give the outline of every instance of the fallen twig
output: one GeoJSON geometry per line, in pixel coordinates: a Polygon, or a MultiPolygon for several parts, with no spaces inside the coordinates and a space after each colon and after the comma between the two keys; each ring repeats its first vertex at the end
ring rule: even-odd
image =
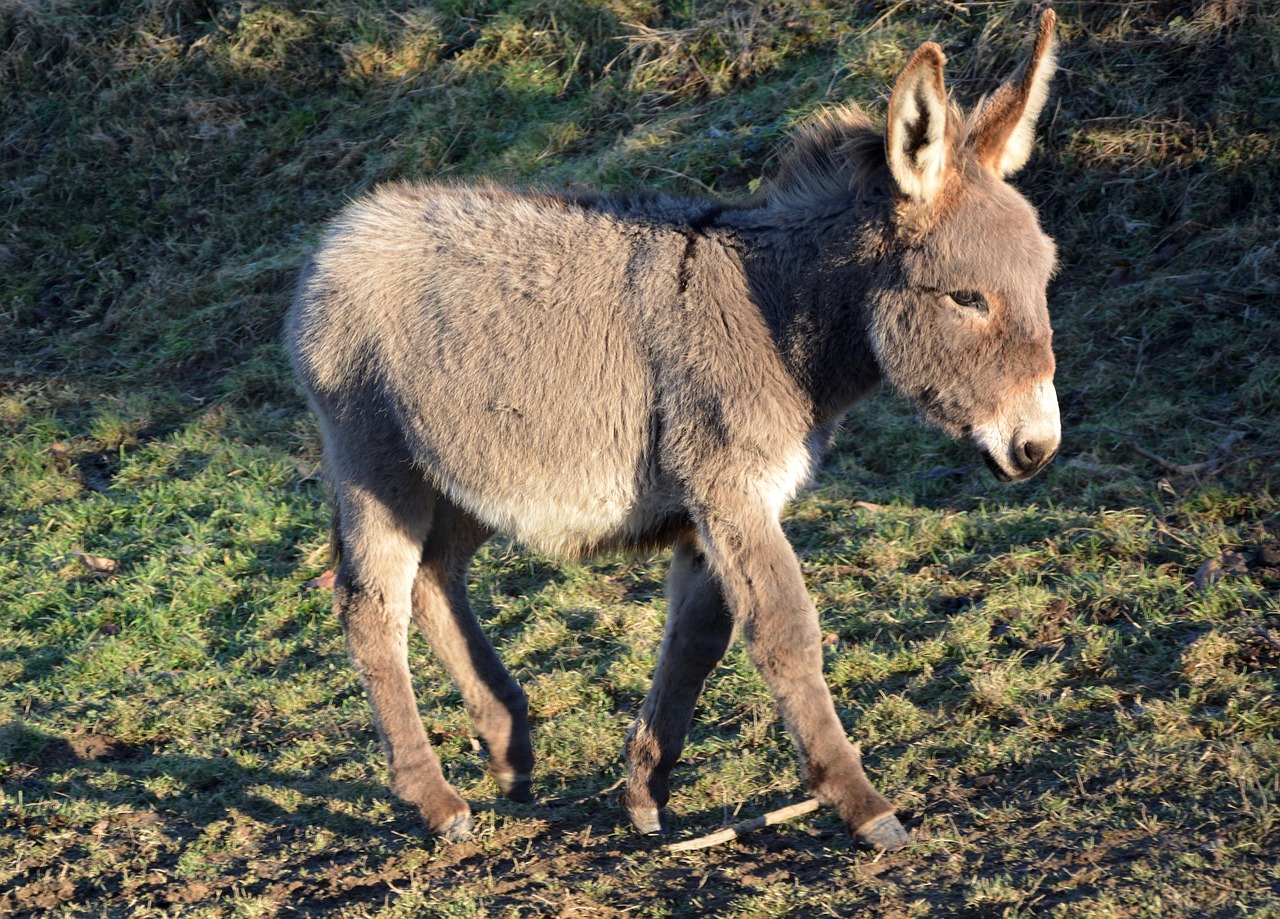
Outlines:
{"type": "Polygon", "coordinates": [[[1247,457],[1228,461],[1228,456],[1239,442],[1245,437],[1247,432],[1237,431],[1231,433],[1213,448],[1214,456],[1211,460],[1190,464],[1178,464],[1144,448],[1129,436],[1123,441],[1127,447],[1164,468],[1165,470],[1178,475],[1197,475],[1204,474],[1213,475],[1228,467],[1244,461],[1247,457]]]}
{"type": "Polygon", "coordinates": [[[628,778],[624,775],[607,788],[591,793],[572,802],[573,806],[580,806],[597,799],[606,797],[623,786],[628,778]]]}
{"type": "Polygon", "coordinates": [[[727,842],[768,826],[780,823],[816,811],[820,805],[816,799],[811,798],[805,801],[790,805],[704,836],[666,845],[665,849],[670,852],[683,852],[707,848],[727,842]]]}
{"type": "Polygon", "coordinates": [[[625,775],[608,787],[591,792],[581,797],[573,798],[564,795],[538,796],[537,803],[543,807],[580,807],[593,801],[608,797],[622,787],[628,781],[625,775]]]}
{"type": "Polygon", "coordinates": [[[1167,471],[1181,475],[1195,475],[1213,470],[1217,464],[1210,462],[1202,462],[1191,464],[1177,464],[1144,448],[1133,440],[1126,440],[1125,444],[1133,451],[1163,467],[1167,471]]]}

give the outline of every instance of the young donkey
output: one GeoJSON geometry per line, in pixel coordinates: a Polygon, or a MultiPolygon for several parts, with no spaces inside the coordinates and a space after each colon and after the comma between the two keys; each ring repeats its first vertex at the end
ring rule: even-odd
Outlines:
{"type": "Polygon", "coordinates": [[[1027,161],[1053,66],[1053,13],[1045,12],[1029,62],[967,118],[947,102],[940,47],[921,45],[895,82],[884,133],[853,107],[828,112],[799,134],[764,194],[744,203],[653,194],[583,195],[435,185],[392,184],[353,204],[337,219],[305,272],[287,327],[292,359],[319,417],[329,471],[336,488],[335,545],[341,547],[334,601],[388,757],[393,791],[417,807],[432,833],[459,839],[473,826],[468,805],[446,781],[417,712],[406,651],[410,619],[423,631],[460,689],[503,793],[528,800],[533,759],[525,694],[504,668],[469,608],[465,585],[471,555],[493,532],[509,533],[537,551],[568,554],[673,544],[668,620],[652,687],[624,746],[630,772],[622,799],[637,829],[660,832],[671,770],[681,751],[696,700],[738,626],[796,744],[808,788],[865,844],[889,850],[908,840],[888,801],[871,787],[823,681],[819,620],[779,521],[780,510],[804,483],[850,405],[886,379],[948,433],[974,442],[999,480],[1026,480],[1053,459],[1061,437],[1045,291],[1056,257],[1031,205],[1003,180],[1027,161]]]}

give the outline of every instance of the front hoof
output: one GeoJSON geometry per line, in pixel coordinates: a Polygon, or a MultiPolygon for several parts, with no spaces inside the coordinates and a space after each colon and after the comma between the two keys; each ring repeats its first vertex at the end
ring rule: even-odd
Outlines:
{"type": "Polygon", "coordinates": [[[464,841],[471,837],[474,829],[474,821],[470,812],[464,812],[455,816],[440,827],[432,827],[433,833],[446,843],[454,843],[464,841]]]}
{"type": "Polygon", "coordinates": [[[640,835],[655,836],[666,835],[667,829],[664,810],[659,808],[647,807],[640,807],[634,808],[628,807],[627,812],[634,828],[640,835]]]}
{"type": "Polygon", "coordinates": [[[532,803],[535,799],[532,789],[532,783],[531,775],[527,773],[508,773],[500,774],[494,773],[493,777],[498,785],[501,793],[510,800],[519,803],[532,803]]]}
{"type": "Polygon", "coordinates": [[[870,848],[881,851],[891,851],[901,848],[910,842],[910,835],[893,813],[886,813],[863,824],[856,829],[854,834],[858,842],[870,848]]]}

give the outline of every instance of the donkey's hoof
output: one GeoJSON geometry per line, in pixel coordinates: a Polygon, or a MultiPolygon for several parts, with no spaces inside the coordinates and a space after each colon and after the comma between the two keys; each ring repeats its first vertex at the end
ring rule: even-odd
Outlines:
{"type": "Polygon", "coordinates": [[[441,827],[432,829],[437,837],[447,843],[452,843],[464,841],[470,838],[474,829],[474,821],[470,812],[465,812],[456,815],[441,827]]]}
{"type": "Polygon", "coordinates": [[[509,799],[518,803],[532,803],[535,799],[532,790],[532,776],[527,773],[494,773],[493,776],[502,794],[509,799]]]}
{"type": "Polygon", "coordinates": [[[634,828],[640,835],[654,836],[665,835],[667,831],[664,809],[651,807],[635,808],[628,807],[627,811],[634,828]]]}
{"type": "Polygon", "coordinates": [[[859,842],[870,848],[882,851],[890,851],[898,849],[908,844],[911,838],[908,833],[893,813],[887,813],[868,821],[857,828],[855,836],[859,842]]]}

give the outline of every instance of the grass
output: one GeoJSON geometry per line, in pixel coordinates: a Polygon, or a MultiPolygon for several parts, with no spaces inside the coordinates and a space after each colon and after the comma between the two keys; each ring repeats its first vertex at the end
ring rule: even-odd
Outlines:
{"type": "MultiPolygon", "coordinates": [[[[0,912],[66,915],[726,915],[1279,916],[1280,412],[1280,149],[1280,13],[1251,0],[1060,4],[1062,61],[1033,162],[1018,179],[1062,249],[1062,268],[1051,290],[1066,441],[1061,459],[1034,484],[1007,489],[886,393],[853,412],[816,487],[796,501],[786,521],[825,623],[828,681],[879,785],[905,812],[915,843],[888,857],[856,852],[828,813],[709,851],[675,857],[629,835],[606,791],[621,775],[616,752],[646,690],[661,632],[664,558],[565,563],[494,541],[472,573],[475,606],[532,699],[542,801],[529,807],[498,800],[455,692],[425,646],[413,646],[425,720],[450,778],[478,808],[475,841],[440,847],[394,797],[326,591],[307,586],[326,566],[327,515],[314,425],[293,387],[277,338],[294,273],[328,215],[376,183],[401,176],[482,177],[523,184],[749,191],[768,170],[786,129],[822,103],[877,100],[920,40],[943,43],[956,96],[969,104],[1015,67],[1032,13],[1028,3],[652,2],[648,0],[440,0],[434,3],[0,0],[0,561],[0,912]]],[[[672,805],[679,834],[700,833],[801,796],[792,753],[760,678],[735,646],[702,700],[672,805]]]]}

